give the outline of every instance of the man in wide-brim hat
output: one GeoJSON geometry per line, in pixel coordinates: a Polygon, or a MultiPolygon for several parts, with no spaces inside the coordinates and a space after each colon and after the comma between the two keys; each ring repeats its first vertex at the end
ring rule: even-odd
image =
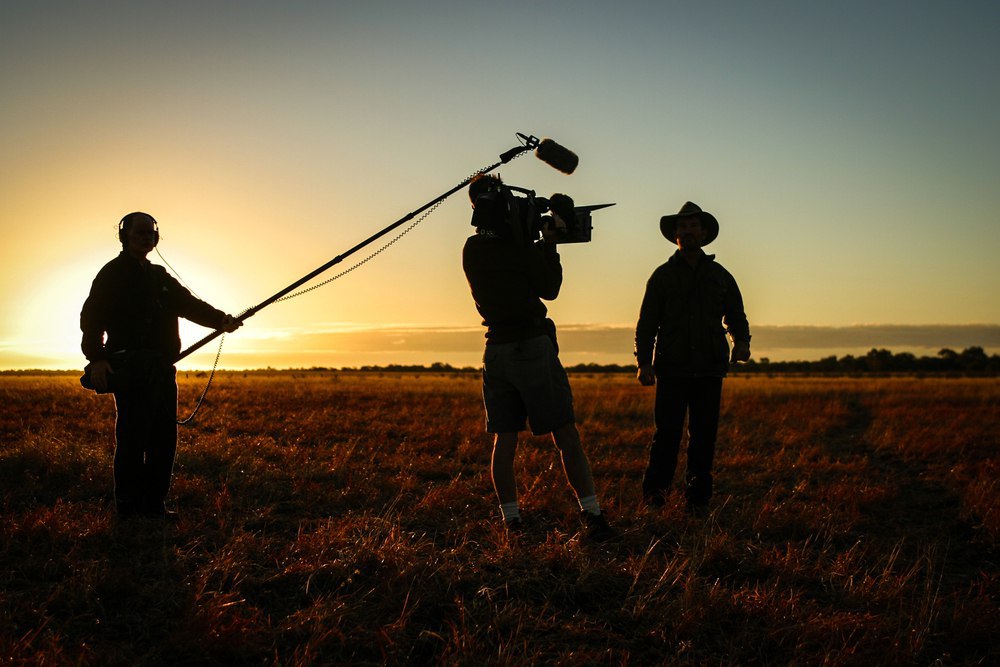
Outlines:
{"type": "Polygon", "coordinates": [[[700,248],[707,245],[717,238],[719,231],[719,224],[716,218],[711,214],[702,210],[698,205],[691,202],[686,202],[677,214],[662,216],[660,220],[660,229],[665,238],[673,243],[677,244],[677,231],[678,221],[684,218],[695,218],[699,221],[705,237],[700,244],[700,248]]]}
{"type": "Polygon", "coordinates": [[[663,506],[673,481],[686,415],[689,435],[685,494],[689,511],[700,513],[706,509],[713,492],[712,470],[721,401],[722,382],[730,364],[750,358],[750,332],[741,294],[734,277],[702,249],[719,235],[718,219],[692,202],[686,202],[677,214],[663,216],[660,220],[661,234],[678,247],[669,260],[654,271],[647,284],[635,332],[635,351],[638,367],[637,377],[643,385],[656,385],[654,416],[656,428],[643,481],[643,496],[650,506],[663,506]],[[727,332],[734,342],[731,354],[726,336],[727,332]]]}

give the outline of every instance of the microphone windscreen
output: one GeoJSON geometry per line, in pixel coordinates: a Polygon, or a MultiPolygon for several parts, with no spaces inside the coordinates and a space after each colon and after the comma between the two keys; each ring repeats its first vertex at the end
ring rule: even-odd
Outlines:
{"type": "Polygon", "coordinates": [[[577,155],[568,149],[548,138],[543,138],[539,144],[535,153],[537,157],[559,171],[571,175],[578,165],[579,159],[577,155]]]}

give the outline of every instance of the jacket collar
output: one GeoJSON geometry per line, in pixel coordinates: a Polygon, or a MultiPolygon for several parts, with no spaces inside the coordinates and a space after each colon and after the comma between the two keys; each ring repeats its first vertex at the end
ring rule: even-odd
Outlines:
{"type": "MultiPolygon", "coordinates": [[[[677,249],[671,256],[668,261],[670,263],[680,263],[689,266],[684,258],[681,250],[677,249]]],[[[713,262],[715,258],[715,254],[708,254],[701,250],[701,261],[713,262]]]]}

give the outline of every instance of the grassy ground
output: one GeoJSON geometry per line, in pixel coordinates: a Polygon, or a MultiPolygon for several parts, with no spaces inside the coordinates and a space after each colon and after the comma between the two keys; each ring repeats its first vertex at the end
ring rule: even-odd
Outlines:
{"type": "MultiPolygon", "coordinates": [[[[526,438],[517,465],[526,533],[511,538],[501,529],[486,467],[488,450],[476,375],[285,373],[218,376],[195,428],[182,429],[171,502],[180,512],[176,523],[137,520],[120,525],[110,516],[113,401],[85,392],[68,376],[1,376],[0,456],[0,660],[37,664],[507,664],[997,664],[998,596],[1000,382],[994,379],[888,379],[732,378],[726,382],[713,508],[708,518],[688,518],[678,497],[656,512],[641,507],[639,485],[651,432],[652,392],[624,376],[572,376],[581,430],[595,473],[603,508],[625,535],[615,544],[594,546],[580,542],[576,506],[549,440],[526,438]]],[[[181,412],[193,405],[205,378],[181,376],[181,412]]]]}

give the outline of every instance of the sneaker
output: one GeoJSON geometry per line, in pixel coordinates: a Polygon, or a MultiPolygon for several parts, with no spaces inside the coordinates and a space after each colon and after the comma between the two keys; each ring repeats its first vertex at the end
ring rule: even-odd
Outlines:
{"type": "Polygon", "coordinates": [[[586,533],[585,540],[592,542],[605,542],[619,537],[619,532],[610,526],[604,514],[592,514],[586,511],[581,511],[581,521],[585,527],[586,533]]]}

